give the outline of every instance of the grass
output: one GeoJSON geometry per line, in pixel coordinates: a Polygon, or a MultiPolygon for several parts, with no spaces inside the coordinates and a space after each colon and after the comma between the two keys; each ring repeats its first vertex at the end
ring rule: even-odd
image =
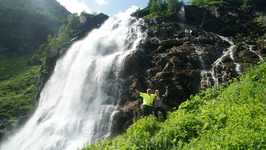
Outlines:
{"type": "Polygon", "coordinates": [[[33,66],[29,65],[32,56],[12,57],[0,56],[0,65],[1,63],[0,72],[0,78],[7,76],[12,74],[13,76],[7,80],[0,81],[0,120],[7,121],[14,123],[17,121],[17,117],[20,116],[29,114],[34,111],[34,107],[33,102],[36,91],[37,88],[35,84],[39,77],[41,65],[37,65],[33,66]]]}
{"type": "Polygon", "coordinates": [[[266,149],[266,92],[266,64],[259,64],[261,65],[251,66],[240,79],[233,79],[228,82],[228,87],[220,87],[217,89],[213,87],[211,90],[203,91],[187,100],[180,105],[177,111],[168,113],[168,119],[164,122],[158,121],[154,123],[151,116],[147,118],[143,118],[134,123],[124,134],[104,141],[103,140],[83,147],[82,150],[95,149],[119,149],[123,150],[136,149],[193,149],[197,150],[214,149],[266,149]]]}
{"type": "Polygon", "coordinates": [[[23,72],[31,67],[32,66],[27,65],[28,61],[31,57],[32,56],[28,55],[21,57],[8,57],[1,55],[0,56],[0,65],[1,63],[0,70],[0,78],[6,76],[13,74],[13,75],[17,75],[23,72]]]}

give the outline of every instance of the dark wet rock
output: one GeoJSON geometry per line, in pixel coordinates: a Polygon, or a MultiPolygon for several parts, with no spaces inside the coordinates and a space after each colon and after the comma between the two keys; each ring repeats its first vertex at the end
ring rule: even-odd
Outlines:
{"type": "Polygon", "coordinates": [[[245,44],[241,43],[239,44],[238,44],[234,47],[232,51],[234,56],[235,61],[238,63],[243,63],[256,64],[259,60],[260,62],[258,55],[258,54],[251,52],[249,46],[245,44]]]}
{"type": "Polygon", "coordinates": [[[160,18],[154,18],[153,20],[156,25],[160,25],[162,22],[160,18]]]}
{"type": "Polygon", "coordinates": [[[262,25],[261,26],[265,28],[266,26],[266,16],[264,16],[264,18],[263,16],[261,20],[260,18],[260,22],[262,25]]]}

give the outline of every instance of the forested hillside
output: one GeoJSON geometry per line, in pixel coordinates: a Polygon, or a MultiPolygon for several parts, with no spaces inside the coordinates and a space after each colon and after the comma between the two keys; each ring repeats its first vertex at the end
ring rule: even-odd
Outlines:
{"type": "Polygon", "coordinates": [[[177,10],[185,4],[183,1],[173,0],[149,0],[148,5],[147,7],[141,10],[139,9],[135,12],[131,14],[133,16],[138,18],[153,19],[154,17],[165,16],[163,15],[168,15],[177,10]]]}
{"type": "Polygon", "coordinates": [[[46,41],[49,34],[54,36],[62,24],[68,22],[68,16],[71,13],[69,12],[55,0],[24,0],[20,1],[12,0],[0,0],[0,35],[1,33],[0,42],[0,54],[8,56],[19,56],[27,54],[32,54],[37,51],[39,45],[46,41]]]}
{"type": "Polygon", "coordinates": [[[191,0],[190,4],[195,5],[201,7],[206,7],[210,5],[218,5],[225,4],[235,7],[250,7],[248,6],[262,7],[266,5],[266,1],[262,0],[191,0]]]}
{"type": "Polygon", "coordinates": [[[130,15],[137,17],[149,19],[153,19],[154,17],[158,18],[157,17],[171,14],[172,13],[179,10],[182,6],[187,5],[192,5],[200,7],[207,7],[211,5],[218,5],[216,6],[222,5],[226,5],[238,8],[251,7],[251,6],[256,7],[262,7],[266,6],[266,1],[262,0],[192,0],[187,3],[187,4],[182,0],[149,0],[148,5],[147,7],[143,9],[139,9],[130,15]]]}

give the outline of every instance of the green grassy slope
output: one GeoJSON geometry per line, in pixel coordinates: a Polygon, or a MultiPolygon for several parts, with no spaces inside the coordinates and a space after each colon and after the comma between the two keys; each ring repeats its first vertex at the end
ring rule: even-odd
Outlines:
{"type": "Polygon", "coordinates": [[[9,80],[0,81],[0,120],[5,121],[15,121],[18,116],[29,114],[34,110],[33,102],[35,94],[37,88],[35,84],[39,77],[41,65],[37,65],[33,66],[29,65],[32,56],[12,57],[0,56],[0,78],[11,75],[13,75],[9,80]]]}
{"type": "Polygon", "coordinates": [[[134,123],[127,131],[128,132],[117,137],[86,146],[81,150],[96,149],[179,149],[203,149],[201,150],[211,149],[266,149],[266,99],[265,95],[266,89],[266,64],[260,64],[262,65],[252,66],[239,81],[236,79],[229,81],[229,87],[221,87],[218,89],[212,88],[212,90],[204,91],[190,98],[190,99],[180,105],[177,111],[168,114],[168,119],[164,122],[157,121],[154,123],[151,116],[147,118],[143,118],[134,123]]]}

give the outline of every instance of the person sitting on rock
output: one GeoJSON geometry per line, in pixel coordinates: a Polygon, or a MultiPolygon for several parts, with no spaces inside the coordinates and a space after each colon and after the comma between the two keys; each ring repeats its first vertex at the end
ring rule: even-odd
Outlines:
{"type": "Polygon", "coordinates": [[[155,99],[155,94],[151,94],[151,89],[147,89],[147,93],[143,93],[138,91],[135,86],[133,87],[136,92],[143,98],[143,116],[149,116],[151,114],[152,116],[153,106],[152,108],[154,97],[155,99]]]}
{"type": "Polygon", "coordinates": [[[165,121],[167,119],[166,112],[166,111],[163,106],[163,100],[168,94],[168,87],[166,87],[166,91],[165,94],[160,96],[159,91],[157,90],[155,91],[155,95],[156,95],[154,99],[153,107],[154,109],[154,114],[157,119],[158,119],[158,111],[161,111],[163,115],[165,121]]]}

